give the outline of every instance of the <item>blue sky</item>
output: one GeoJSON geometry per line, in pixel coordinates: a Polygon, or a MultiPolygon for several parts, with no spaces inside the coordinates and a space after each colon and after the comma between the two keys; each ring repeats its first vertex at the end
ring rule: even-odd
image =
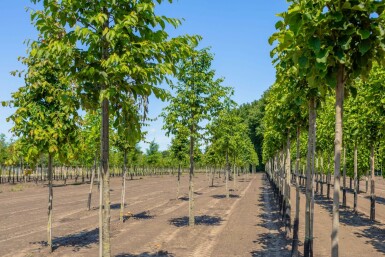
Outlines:
{"type": "MultiPolygon", "coordinates": [[[[200,34],[203,38],[201,47],[211,46],[211,50],[216,56],[212,67],[216,70],[218,77],[225,77],[224,85],[231,86],[235,89],[234,100],[239,104],[250,102],[260,98],[261,94],[275,81],[275,72],[269,54],[271,48],[268,43],[268,38],[275,30],[274,26],[278,18],[274,15],[287,9],[287,4],[285,0],[273,0],[269,1],[255,0],[175,0],[173,4],[165,3],[157,8],[158,13],[167,16],[184,19],[182,26],[175,30],[170,30],[170,35],[174,36],[182,34],[200,34]]],[[[23,83],[22,79],[10,76],[10,71],[23,68],[16,58],[25,54],[26,46],[22,43],[27,39],[35,39],[37,34],[30,22],[29,14],[24,8],[34,6],[28,0],[5,0],[0,11],[0,21],[3,25],[1,29],[0,52],[0,101],[11,99],[11,93],[16,91],[23,83]]],[[[160,144],[160,149],[165,150],[170,141],[161,129],[163,120],[159,119],[148,126],[148,141],[154,140],[160,144]]],[[[0,107],[0,133],[6,134],[7,138],[11,137],[9,130],[13,124],[6,122],[6,118],[15,110],[8,108],[0,107]]],[[[160,114],[162,108],[167,104],[151,97],[149,109],[152,119],[160,114]]],[[[147,148],[146,144],[141,143],[142,149],[147,148]]]]}

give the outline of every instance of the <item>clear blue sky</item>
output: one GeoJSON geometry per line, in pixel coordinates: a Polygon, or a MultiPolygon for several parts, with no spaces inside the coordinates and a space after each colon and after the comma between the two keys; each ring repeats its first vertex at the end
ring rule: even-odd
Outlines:
{"type": "MultiPolygon", "coordinates": [[[[274,26],[278,18],[274,15],[287,9],[287,4],[285,0],[262,1],[258,0],[176,0],[173,4],[166,3],[157,8],[158,13],[172,17],[185,19],[181,27],[169,32],[173,36],[183,34],[200,34],[203,38],[201,46],[211,46],[215,57],[213,68],[216,70],[218,77],[225,77],[224,85],[231,86],[235,89],[234,100],[239,104],[250,102],[260,98],[261,94],[275,81],[275,72],[269,54],[271,48],[268,43],[268,38],[275,30],[274,26]]],[[[11,99],[11,93],[16,91],[23,84],[23,80],[11,76],[10,71],[23,68],[17,60],[17,56],[25,55],[26,47],[23,43],[25,39],[35,39],[37,34],[30,22],[30,17],[25,8],[34,6],[27,0],[4,0],[0,12],[0,24],[3,24],[1,31],[0,52],[0,101],[11,99]]],[[[153,139],[160,144],[160,150],[166,149],[170,141],[161,129],[163,121],[159,118],[147,128],[149,142],[153,139]]],[[[6,122],[6,118],[15,110],[8,108],[0,107],[0,133],[6,134],[7,138],[11,137],[9,130],[13,124],[6,122]]],[[[150,102],[150,117],[154,118],[158,115],[165,104],[151,97],[150,102]]],[[[143,149],[147,148],[145,144],[141,144],[143,149]]]]}

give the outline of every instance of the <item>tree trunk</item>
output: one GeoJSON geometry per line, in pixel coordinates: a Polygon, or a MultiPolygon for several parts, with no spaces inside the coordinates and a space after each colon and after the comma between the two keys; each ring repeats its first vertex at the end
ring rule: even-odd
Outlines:
{"type": "Polygon", "coordinates": [[[331,257],[339,257],[339,208],[340,186],[340,169],[341,151],[343,135],[343,115],[344,81],[344,66],[340,65],[338,72],[337,79],[336,93],[335,116],[335,138],[334,143],[335,147],[334,158],[334,183],[333,206],[333,219],[332,223],[331,244],[331,257]]]}
{"type": "Polygon", "coordinates": [[[176,199],[178,200],[179,199],[180,183],[181,168],[181,164],[179,163],[178,167],[178,171],[177,186],[177,195],[176,199]]]}
{"type": "Polygon", "coordinates": [[[194,226],[195,224],[194,205],[194,186],[193,182],[194,170],[194,144],[195,142],[194,127],[192,124],[190,131],[191,135],[190,136],[190,163],[189,182],[189,226],[194,226]]]}
{"type": "MultiPolygon", "coordinates": [[[[102,216],[102,236],[99,241],[102,246],[101,257],[111,257],[110,240],[110,182],[109,159],[109,100],[106,98],[102,98],[102,110],[101,115],[102,115],[101,138],[101,180],[103,181],[101,189],[102,193],[102,204],[100,205],[102,216]]],[[[109,57],[109,43],[103,35],[101,42],[101,56],[103,60],[107,60],[109,57]]],[[[102,26],[104,30],[109,28],[109,10],[104,6],[102,12],[107,16],[102,26]]],[[[106,84],[102,84],[102,95],[108,88],[106,84]]]]}
{"type": "Polygon", "coordinates": [[[228,155],[228,149],[226,152],[226,173],[225,177],[226,181],[225,184],[226,182],[225,186],[226,192],[226,198],[229,198],[228,179],[229,181],[229,171],[230,167],[228,155]]]}
{"type": "Polygon", "coordinates": [[[51,253],[53,251],[52,238],[52,222],[53,202],[53,196],[52,177],[52,155],[50,152],[48,155],[48,184],[49,192],[48,211],[48,216],[47,235],[47,244],[51,253]]]}
{"type": "Polygon", "coordinates": [[[343,201],[342,206],[345,207],[346,207],[346,147],[344,147],[343,150],[343,161],[344,159],[343,164],[343,201]]]}
{"type": "Polygon", "coordinates": [[[125,199],[126,182],[127,164],[127,151],[125,148],[124,153],[124,164],[123,168],[122,185],[121,197],[120,214],[120,221],[124,222],[124,217],[125,199]]]}
{"type": "Polygon", "coordinates": [[[354,149],[354,213],[357,213],[357,201],[358,187],[358,183],[357,174],[358,169],[357,164],[358,166],[357,159],[357,142],[355,142],[354,149]]]}
{"type": "Polygon", "coordinates": [[[296,173],[295,177],[296,195],[296,204],[295,215],[293,232],[292,251],[291,256],[294,257],[298,257],[299,255],[298,249],[299,241],[299,234],[298,236],[299,230],[299,222],[300,202],[300,196],[299,175],[300,148],[300,128],[298,125],[297,129],[296,154],[296,160],[295,173],[296,173]]]}
{"type": "Polygon", "coordinates": [[[286,181],[285,190],[286,188],[285,197],[286,206],[285,213],[285,231],[286,237],[290,238],[291,228],[291,204],[290,191],[291,171],[291,165],[290,146],[291,142],[290,141],[290,133],[289,129],[288,129],[286,149],[286,159],[285,163],[286,181]]]}
{"type": "Polygon", "coordinates": [[[315,146],[316,120],[316,102],[313,96],[309,101],[309,124],[308,147],[307,159],[306,180],[306,200],[305,223],[305,230],[304,253],[305,257],[313,257],[313,236],[312,238],[313,231],[312,210],[314,203],[313,199],[314,197],[313,183],[314,171],[315,146]]]}
{"type": "Polygon", "coordinates": [[[375,220],[375,166],[374,147],[374,143],[372,143],[371,148],[371,153],[370,158],[371,166],[370,164],[371,170],[371,175],[370,200],[370,220],[373,221],[375,220]]]}
{"type": "Polygon", "coordinates": [[[91,180],[90,185],[90,189],[88,197],[87,208],[89,211],[91,208],[92,191],[93,188],[95,173],[97,166],[97,158],[95,153],[94,164],[94,169],[92,169],[91,180]]]}

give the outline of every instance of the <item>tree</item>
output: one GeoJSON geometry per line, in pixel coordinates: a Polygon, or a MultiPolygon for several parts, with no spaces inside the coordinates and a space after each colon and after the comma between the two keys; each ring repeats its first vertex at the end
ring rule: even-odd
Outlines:
{"type": "Polygon", "coordinates": [[[213,59],[213,55],[209,53],[209,49],[203,49],[198,51],[196,50],[192,56],[182,61],[177,65],[178,73],[177,77],[178,81],[176,85],[170,81],[172,89],[175,91],[175,95],[171,98],[170,103],[164,110],[162,115],[164,118],[164,128],[167,132],[167,135],[171,134],[176,135],[179,129],[183,127],[188,128],[190,159],[189,188],[189,225],[194,226],[194,190],[193,186],[194,164],[194,152],[202,136],[204,129],[201,125],[203,121],[208,120],[215,115],[223,105],[223,101],[231,92],[230,88],[221,86],[223,79],[215,79],[215,71],[211,69],[211,63],[213,59]]]}
{"type": "Polygon", "coordinates": [[[282,28],[287,26],[290,33],[285,33],[286,37],[280,42],[283,48],[289,47],[294,52],[292,56],[294,61],[299,64],[305,74],[310,87],[317,88],[322,92],[328,91],[328,86],[335,89],[335,145],[334,172],[333,223],[331,254],[334,257],[338,256],[339,212],[340,168],[340,162],[342,142],[342,121],[344,90],[349,88],[350,82],[358,76],[368,74],[371,68],[373,59],[383,62],[385,53],[383,40],[384,18],[382,14],[384,9],[384,3],[376,1],[347,1],[343,0],[335,1],[322,0],[315,3],[311,0],[301,1],[293,0],[287,12],[282,15],[285,21],[277,25],[282,28]],[[291,44],[294,40],[295,44],[291,44]]]}
{"type": "MultiPolygon", "coordinates": [[[[109,159],[109,135],[110,113],[113,118],[115,128],[130,111],[131,104],[126,97],[131,94],[136,100],[146,102],[149,95],[153,94],[158,98],[164,99],[165,95],[164,91],[155,86],[165,79],[165,75],[171,75],[175,71],[173,63],[189,55],[190,49],[186,44],[192,41],[196,43],[199,38],[186,36],[170,39],[165,30],[166,24],[170,24],[175,27],[180,26],[180,20],[155,15],[155,4],[150,0],[128,1],[130,0],[117,1],[113,0],[97,1],[92,4],[87,0],[73,1],[52,1],[30,0],[34,3],[42,2],[43,10],[32,12],[32,19],[44,42],[42,49],[34,53],[34,55],[54,58],[61,68],[67,72],[77,86],[77,95],[80,99],[85,109],[101,109],[102,124],[101,133],[101,175],[102,201],[100,205],[101,215],[99,230],[100,256],[110,256],[110,175],[108,167],[109,159]]],[[[138,124],[140,120],[134,120],[134,125],[138,124]]],[[[159,4],[164,1],[156,0],[159,4]]]]}
{"type": "Polygon", "coordinates": [[[79,105],[74,93],[74,89],[71,82],[67,77],[65,73],[61,72],[60,67],[51,60],[47,59],[36,58],[32,52],[40,49],[40,43],[34,42],[31,47],[28,57],[22,59],[22,61],[28,68],[24,78],[26,84],[16,92],[11,95],[13,99],[7,104],[18,109],[7,120],[13,120],[14,126],[11,130],[15,136],[19,137],[21,146],[27,149],[28,159],[35,159],[42,153],[48,154],[48,177],[49,189],[48,222],[47,231],[48,237],[47,242],[52,252],[52,207],[53,202],[52,171],[53,158],[58,154],[61,159],[65,160],[77,138],[79,117],[78,113],[79,105]]]}

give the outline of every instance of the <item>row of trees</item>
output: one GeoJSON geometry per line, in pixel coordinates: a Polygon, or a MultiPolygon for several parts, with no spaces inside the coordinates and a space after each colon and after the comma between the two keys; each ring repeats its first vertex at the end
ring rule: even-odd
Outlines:
{"type": "MultiPolygon", "coordinates": [[[[277,32],[270,38],[270,43],[275,45],[271,54],[277,71],[277,80],[268,93],[268,102],[264,119],[264,159],[268,164],[269,172],[277,172],[287,179],[290,175],[290,140],[297,138],[295,174],[298,174],[299,159],[306,154],[306,202],[304,256],[313,256],[313,220],[314,196],[313,179],[323,177],[316,174],[321,170],[318,165],[323,162],[323,158],[334,160],[334,169],[327,169],[330,175],[330,170],[334,171],[333,214],[331,241],[331,257],[339,256],[339,237],[340,173],[344,173],[343,194],[343,204],[346,204],[346,170],[354,174],[355,186],[360,173],[365,172],[368,155],[370,151],[371,189],[371,206],[370,219],[375,220],[375,205],[374,182],[375,156],[381,156],[382,151],[380,142],[382,137],[384,111],[382,98],[384,47],[384,30],[385,22],[383,12],[385,5],[382,1],[300,1],[292,0],[287,11],[279,14],[281,20],[276,23],[277,32]],[[301,148],[301,139],[304,134],[307,148],[301,148]],[[327,153],[332,152],[334,142],[334,158],[327,153]],[[342,156],[345,165],[340,165],[342,156]],[[279,164],[284,159],[285,167],[279,164]],[[302,131],[308,128],[307,135],[302,131]]],[[[286,189],[290,185],[281,183],[286,206],[290,205],[290,197],[286,189]]],[[[298,245],[293,244],[293,255],[298,256],[298,245]]],[[[298,223],[298,206],[294,223],[298,223]]],[[[299,199],[298,182],[297,187],[297,199],[299,199]]],[[[298,236],[298,231],[294,231],[293,236],[298,236]]],[[[294,238],[293,242],[297,242],[299,238],[294,238]]],[[[290,213],[287,209],[286,216],[290,213]]]]}
{"type": "MultiPolygon", "coordinates": [[[[1,155],[1,161],[8,159],[8,164],[36,166],[45,155],[47,160],[49,197],[48,214],[48,245],[52,252],[52,211],[53,195],[52,178],[53,164],[94,166],[88,203],[89,210],[95,171],[99,169],[100,200],[99,211],[99,256],[111,256],[110,235],[110,166],[116,164],[122,166],[122,206],[124,206],[125,180],[128,167],[142,162],[151,167],[179,165],[179,171],[188,158],[190,185],[190,225],[194,225],[194,215],[193,182],[195,162],[224,166],[225,159],[228,181],[230,165],[246,168],[259,162],[254,147],[249,139],[241,136],[250,132],[237,113],[236,107],[230,99],[232,88],[222,86],[223,78],[216,78],[215,72],[211,67],[213,56],[208,49],[198,49],[199,36],[182,35],[171,39],[166,30],[167,26],[179,27],[181,20],[155,15],[156,4],[149,0],[97,1],[92,4],[85,0],[75,1],[50,1],[30,0],[38,7],[31,11],[31,19],[39,34],[37,40],[29,42],[27,56],[20,58],[27,71],[16,71],[12,74],[24,77],[25,85],[12,95],[12,100],[1,104],[15,108],[16,112],[7,119],[15,124],[11,131],[18,140],[10,145],[2,144],[0,149],[12,149],[6,158],[1,155]],[[160,153],[154,141],[144,156],[136,144],[145,137],[143,128],[148,120],[148,97],[152,94],[160,100],[170,99],[170,103],[163,111],[166,133],[174,136],[170,150],[160,153]],[[172,93],[158,86],[165,81],[171,86],[172,93]],[[172,75],[179,81],[174,82],[172,75]]],[[[156,0],[157,4],[161,4],[163,0],[156,0]]]]}

